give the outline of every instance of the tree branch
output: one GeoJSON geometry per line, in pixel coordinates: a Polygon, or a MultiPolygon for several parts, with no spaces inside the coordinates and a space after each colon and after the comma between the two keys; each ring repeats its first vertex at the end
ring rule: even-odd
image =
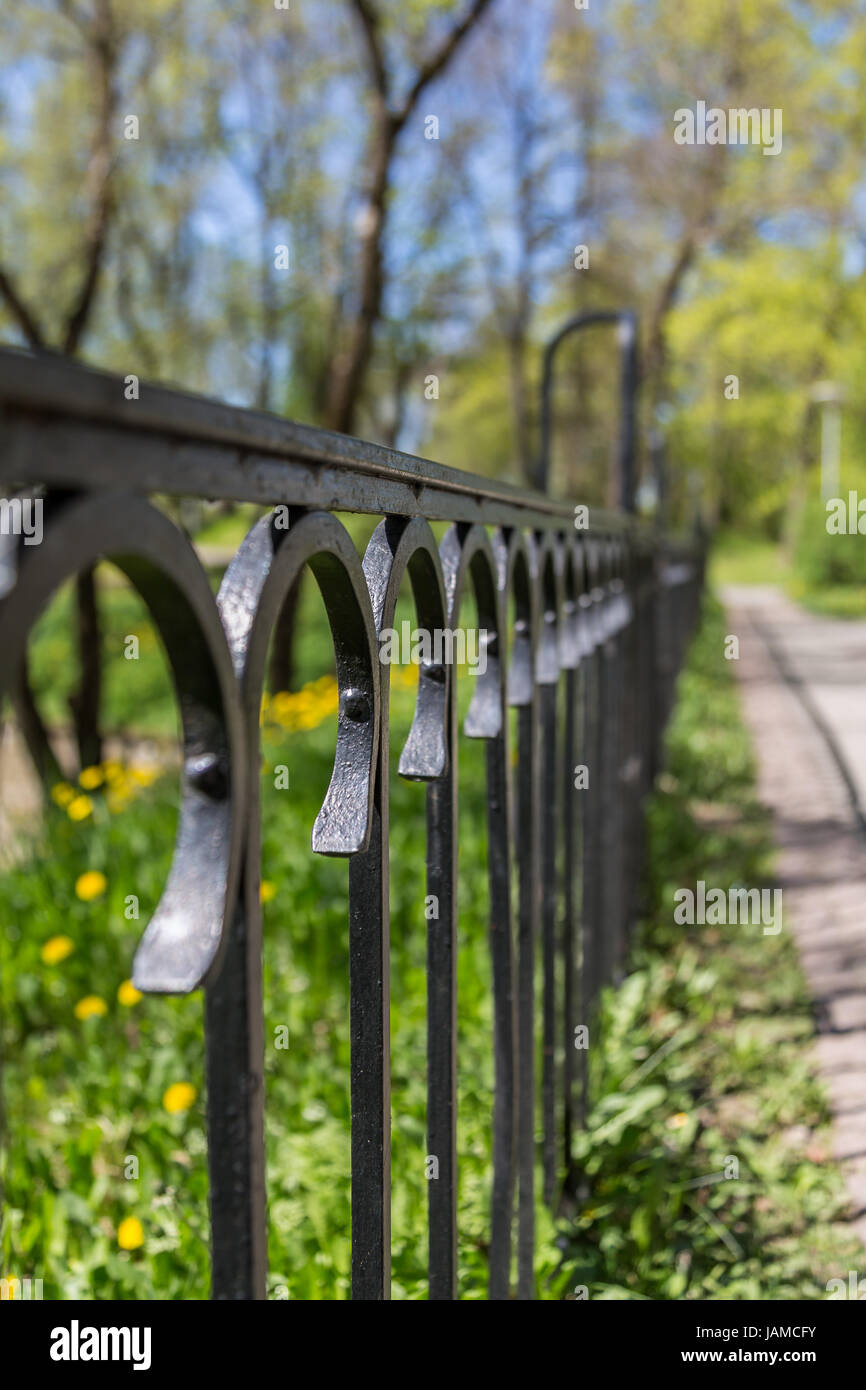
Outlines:
{"type": "Polygon", "coordinates": [[[663,389],[663,379],[667,355],[666,327],[668,318],[677,301],[683,280],[696,261],[704,244],[713,231],[724,181],[724,164],[721,154],[716,153],[706,173],[697,210],[685,226],[671,267],[661,284],[650,315],[645,373],[658,395],[663,389]]]}
{"type": "Polygon", "coordinates": [[[401,129],[412,113],[425,88],[445,69],[464,39],[490,5],[491,0],[474,0],[469,10],[462,20],[452,30],[441,46],[420,69],[411,88],[400,109],[395,115],[397,130],[401,129]]]}
{"type": "Polygon", "coordinates": [[[390,82],[382,39],[381,22],[370,0],[349,0],[361,24],[369,57],[377,104],[368,156],[366,225],[360,235],[358,306],[345,335],[338,334],[338,344],[331,362],[326,417],[329,427],[350,434],[369,363],[374,332],[380,317],[385,281],[383,245],[393,161],[399,135],[424,90],[447,66],[458,47],[492,0],[474,0],[463,20],[453,28],[436,53],[421,68],[402,106],[396,111],[390,101],[390,82]]]}
{"type": "Polygon", "coordinates": [[[45,344],[44,335],[40,326],[18,293],[7,272],[0,267],[0,294],[21,331],[31,348],[43,348],[45,344]]]}
{"type": "MultiPolygon", "coordinates": [[[[453,28],[440,47],[419,70],[409,92],[398,110],[393,112],[394,129],[399,132],[412,114],[424,90],[447,66],[464,39],[490,4],[492,0],[474,0],[469,10],[462,20],[453,28]]],[[[367,50],[371,73],[376,90],[387,105],[390,95],[390,87],[381,32],[381,22],[370,0],[350,0],[361,26],[367,50]]]]}
{"type": "Polygon", "coordinates": [[[367,49],[371,72],[376,90],[387,103],[389,92],[389,84],[380,30],[380,21],[372,5],[368,0],[351,0],[352,6],[359,20],[367,49]]]}
{"type": "Polygon", "coordinates": [[[84,267],[80,287],[68,317],[63,338],[63,351],[71,356],[77,352],[92,309],[105,255],[113,206],[112,176],[114,163],[111,128],[116,106],[114,79],[116,55],[112,18],[109,0],[101,0],[96,28],[91,40],[91,60],[99,93],[99,113],[86,178],[91,204],[84,249],[84,267]]]}

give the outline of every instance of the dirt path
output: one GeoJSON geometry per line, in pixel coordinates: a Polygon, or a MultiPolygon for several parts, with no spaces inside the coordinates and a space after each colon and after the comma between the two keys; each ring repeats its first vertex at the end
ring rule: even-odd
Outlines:
{"type": "Polygon", "coordinates": [[[866,1245],[866,815],[866,622],[844,622],[808,615],[774,589],[730,587],[723,592],[729,634],[739,637],[739,660],[733,663],[740,682],[745,718],[754,739],[760,797],[772,811],[778,848],[779,881],[784,893],[784,927],[794,933],[818,1013],[817,1058],[835,1116],[834,1154],[843,1168],[852,1200],[854,1229],[866,1245]]]}

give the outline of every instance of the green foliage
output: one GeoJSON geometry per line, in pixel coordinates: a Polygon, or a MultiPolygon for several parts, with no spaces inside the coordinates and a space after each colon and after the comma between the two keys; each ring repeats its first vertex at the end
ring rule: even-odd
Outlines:
{"type": "MultiPolygon", "coordinates": [[[[807,593],[833,586],[858,586],[861,591],[866,583],[866,547],[863,536],[858,531],[837,533],[828,530],[828,513],[826,504],[814,491],[809,499],[800,509],[796,527],[794,554],[795,573],[807,593]]],[[[843,495],[847,504],[847,488],[843,495]]]]}

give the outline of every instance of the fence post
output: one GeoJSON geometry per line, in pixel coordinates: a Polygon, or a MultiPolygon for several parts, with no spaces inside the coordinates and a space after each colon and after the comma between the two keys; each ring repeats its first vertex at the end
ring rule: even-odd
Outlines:
{"type": "Polygon", "coordinates": [[[539,490],[546,491],[549,481],[552,444],[554,370],[558,349],[565,339],[586,328],[600,324],[616,324],[620,353],[620,430],[618,452],[618,499],[621,509],[629,514],[634,512],[637,406],[637,395],[639,383],[638,344],[638,319],[633,309],[592,311],[581,314],[567,321],[546,344],[544,351],[541,396],[541,447],[535,482],[539,490]]]}

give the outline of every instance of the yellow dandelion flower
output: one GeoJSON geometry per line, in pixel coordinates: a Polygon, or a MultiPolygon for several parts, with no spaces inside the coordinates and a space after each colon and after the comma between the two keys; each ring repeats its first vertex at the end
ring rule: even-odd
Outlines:
{"type": "Polygon", "coordinates": [[[140,1248],[144,1243],[144,1233],[141,1221],[136,1217],[126,1217],[119,1225],[117,1231],[117,1241],[120,1249],[130,1251],[140,1248]]]}
{"type": "Polygon", "coordinates": [[[106,803],[109,810],[112,814],[117,814],[123,811],[128,805],[131,798],[131,793],[124,789],[122,790],[111,790],[106,799],[106,803]]]}
{"type": "Polygon", "coordinates": [[[142,787],[149,787],[156,781],[159,775],[159,769],[152,765],[146,764],[137,764],[130,767],[129,774],[133,782],[142,787]]]}
{"type": "Polygon", "coordinates": [[[70,819],[77,822],[84,820],[91,815],[93,808],[93,804],[91,800],[88,796],[82,794],[74,797],[74,799],[68,804],[67,813],[70,819]]]}
{"type": "Polygon", "coordinates": [[[74,1009],[75,1015],[80,1021],[84,1021],[91,1017],[106,1015],[108,1007],[104,999],[95,995],[90,995],[79,1000],[74,1009]]]}
{"type": "Polygon", "coordinates": [[[260,884],[260,903],[266,903],[272,900],[276,894],[276,886],[273,882],[266,880],[262,880],[260,884]]]}
{"type": "Polygon", "coordinates": [[[419,670],[416,664],[411,664],[406,667],[400,668],[392,668],[391,679],[392,683],[399,689],[409,690],[417,686],[419,677],[419,670]]]}
{"type": "Polygon", "coordinates": [[[105,781],[112,785],[119,781],[124,779],[125,775],[124,769],[122,763],[117,760],[107,760],[102,765],[102,770],[104,775],[105,781]]]}
{"type": "Polygon", "coordinates": [[[55,803],[62,808],[67,807],[76,797],[76,789],[67,782],[63,781],[56,784],[51,790],[51,796],[55,803]]]}
{"type": "Polygon", "coordinates": [[[137,989],[131,980],[126,980],[119,987],[117,993],[117,997],[120,1004],[126,1007],[131,1007],[138,1003],[143,997],[142,992],[137,989]]]}
{"type": "Polygon", "coordinates": [[[79,776],[79,783],[81,787],[88,791],[93,790],[101,786],[105,780],[103,770],[97,766],[90,766],[83,769],[79,776]]]}
{"type": "Polygon", "coordinates": [[[87,871],[78,877],[75,886],[76,897],[85,902],[93,901],[104,893],[107,887],[107,880],[105,875],[98,871],[87,871]]]}
{"type": "Polygon", "coordinates": [[[196,1088],[187,1082],[178,1082],[168,1087],[163,1096],[162,1101],[163,1106],[168,1113],[173,1114],[181,1113],[189,1109],[195,1100],[197,1093],[196,1088]]]}
{"type": "Polygon", "coordinates": [[[684,1126],[688,1121],[688,1115],[684,1112],[679,1112],[671,1116],[668,1122],[668,1127],[674,1129],[678,1129],[684,1126]]]}
{"type": "Polygon", "coordinates": [[[43,962],[49,965],[58,964],[68,957],[74,950],[74,941],[67,935],[57,935],[46,941],[41,948],[41,955],[43,962]]]}

